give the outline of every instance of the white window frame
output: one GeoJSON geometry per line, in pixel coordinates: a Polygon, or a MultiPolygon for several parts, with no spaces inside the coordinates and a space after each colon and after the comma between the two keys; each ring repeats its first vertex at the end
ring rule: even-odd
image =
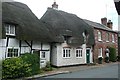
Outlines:
{"type": "Polygon", "coordinates": [[[98,58],[100,57],[104,57],[102,55],[103,51],[102,47],[101,49],[100,47],[98,50],[98,58]]]}
{"type": "Polygon", "coordinates": [[[116,35],[112,34],[112,42],[115,43],[115,36],[116,35]]]}
{"type": "Polygon", "coordinates": [[[63,48],[62,53],[62,57],[65,58],[70,58],[71,56],[71,49],[69,48],[63,48]]]}
{"type": "Polygon", "coordinates": [[[98,41],[102,41],[102,32],[98,30],[98,41]]]}
{"type": "Polygon", "coordinates": [[[7,47],[6,58],[18,57],[20,56],[19,49],[18,47],[7,47]],[[18,49],[18,54],[17,52],[18,56],[13,55],[15,53],[13,52],[12,52],[12,56],[10,57],[8,55],[8,49],[18,49]]]}
{"type": "Polygon", "coordinates": [[[7,35],[15,36],[15,25],[11,24],[5,24],[5,28],[6,34],[7,35]],[[8,31],[7,33],[7,29],[8,27],[8,31]]]}
{"type": "Polygon", "coordinates": [[[76,48],[75,53],[76,58],[82,58],[83,54],[82,53],[82,48],[78,49],[77,50],[76,48]],[[77,57],[77,55],[78,55],[78,56],[77,57]]]}
{"type": "Polygon", "coordinates": [[[107,33],[106,34],[106,42],[109,42],[109,35],[111,34],[107,33]]]}

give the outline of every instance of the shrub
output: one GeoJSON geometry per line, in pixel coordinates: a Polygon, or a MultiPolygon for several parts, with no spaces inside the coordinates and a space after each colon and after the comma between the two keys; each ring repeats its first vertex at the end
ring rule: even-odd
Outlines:
{"type": "Polygon", "coordinates": [[[100,57],[98,59],[98,63],[101,64],[102,64],[102,59],[104,58],[100,57]]]}
{"type": "Polygon", "coordinates": [[[115,62],[116,60],[116,49],[112,47],[110,47],[109,50],[110,50],[110,54],[109,55],[110,61],[115,62]]]}
{"type": "Polygon", "coordinates": [[[30,67],[32,65],[25,62],[19,57],[17,58],[10,58],[3,60],[2,69],[2,78],[5,79],[17,78],[26,76],[30,76],[31,75],[31,71],[32,71],[30,67]]]}
{"type": "Polygon", "coordinates": [[[29,64],[31,64],[30,68],[32,69],[32,75],[38,74],[40,69],[40,62],[39,64],[40,60],[40,59],[38,55],[34,53],[34,54],[29,53],[26,53],[20,57],[24,60],[23,61],[29,64]]]}

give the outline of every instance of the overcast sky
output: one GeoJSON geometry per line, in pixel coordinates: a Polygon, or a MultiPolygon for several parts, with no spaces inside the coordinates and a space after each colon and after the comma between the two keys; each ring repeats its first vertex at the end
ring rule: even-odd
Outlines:
{"type": "Polygon", "coordinates": [[[70,13],[75,14],[79,17],[81,18],[90,20],[96,22],[101,23],[101,18],[106,17],[107,17],[109,21],[109,18],[113,23],[113,28],[114,30],[118,30],[118,15],[116,9],[115,10],[114,0],[15,0],[16,1],[17,1],[27,4],[28,6],[38,18],[41,18],[44,13],[46,12],[47,8],[47,7],[51,7],[51,5],[52,5],[54,1],[56,1],[59,6],[58,5],[58,10],[60,10],[70,13]]]}

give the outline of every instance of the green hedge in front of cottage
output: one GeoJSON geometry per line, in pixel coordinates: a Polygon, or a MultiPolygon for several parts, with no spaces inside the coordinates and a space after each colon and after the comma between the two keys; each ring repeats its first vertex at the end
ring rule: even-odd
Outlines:
{"type": "Polygon", "coordinates": [[[26,53],[25,54],[21,56],[22,60],[28,63],[29,64],[31,64],[30,68],[32,69],[32,75],[38,74],[40,69],[40,60],[39,56],[35,53],[34,54],[26,53]]]}
{"type": "Polygon", "coordinates": [[[114,47],[110,47],[109,50],[110,50],[109,59],[110,61],[115,62],[116,60],[116,49],[114,47]]]}
{"type": "Polygon", "coordinates": [[[38,54],[25,53],[25,54],[19,57],[15,58],[10,58],[3,60],[2,67],[2,78],[5,79],[12,79],[17,78],[30,76],[38,73],[40,69],[39,66],[40,68],[39,61],[39,56],[36,55],[38,54]]]}
{"type": "Polygon", "coordinates": [[[19,58],[10,58],[3,60],[2,69],[2,78],[5,79],[9,79],[18,78],[26,76],[30,76],[31,74],[32,69],[30,68],[31,64],[29,64],[23,61],[22,58],[18,57],[19,58]]]}

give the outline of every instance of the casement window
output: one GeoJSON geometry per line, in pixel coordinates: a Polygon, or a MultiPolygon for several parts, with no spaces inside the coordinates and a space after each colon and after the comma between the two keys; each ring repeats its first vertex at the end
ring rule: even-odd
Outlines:
{"type": "Polygon", "coordinates": [[[76,49],[76,58],[82,58],[82,49],[76,49]]]}
{"type": "Polygon", "coordinates": [[[99,48],[98,51],[98,57],[102,57],[102,48],[99,48]]]}
{"type": "Polygon", "coordinates": [[[6,35],[16,36],[15,35],[15,25],[9,24],[5,24],[6,35]]]}
{"type": "Polygon", "coordinates": [[[102,32],[100,31],[98,31],[98,41],[102,41],[102,32]]]}
{"type": "Polygon", "coordinates": [[[112,42],[115,42],[115,37],[113,33],[112,36],[112,42]]]}
{"type": "Polygon", "coordinates": [[[106,42],[109,42],[109,33],[106,33],[106,42]]]}
{"type": "Polygon", "coordinates": [[[7,58],[14,57],[18,57],[19,55],[19,48],[7,48],[7,52],[6,56],[7,58]]]}
{"type": "Polygon", "coordinates": [[[70,48],[63,48],[63,58],[70,58],[71,51],[70,48]]]}
{"type": "Polygon", "coordinates": [[[43,51],[41,53],[41,58],[46,58],[46,53],[47,52],[43,51]]]}

